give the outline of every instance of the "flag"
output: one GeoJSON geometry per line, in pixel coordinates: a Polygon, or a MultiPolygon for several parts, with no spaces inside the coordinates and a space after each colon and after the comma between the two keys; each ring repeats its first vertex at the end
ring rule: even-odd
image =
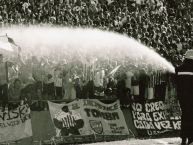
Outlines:
{"type": "Polygon", "coordinates": [[[112,76],[117,72],[120,67],[120,65],[116,67],[111,71],[110,72],[107,76],[112,76]]]}
{"type": "Polygon", "coordinates": [[[2,49],[8,51],[14,51],[12,47],[9,43],[1,42],[0,40],[0,49],[2,49]]]}
{"type": "Polygon", "coordinates": [[[8,42],[12,44],[13,45],[18,46],[14,41],[13,39],[7,36],[8,42]]]}
{"type": "Polygon", "coordinates": [[[2,49],[2,50],[11,52],[15,51],[15,48],[17,52],[18,50],[18,54],[21,50],[21,48],[17,45],[13,39],[6,34],[7,35],[1,36],[0,37],[0,49],[2,49]]]}
{"type": "Polygon", "coordinates": [[[17,45],[13,39],[13,38],[10,37],[6,34],[7,39],[9,43],[10,43],[13,50],[15,49],[13,48],[17,49],[14,51],[17,51],[18,56],[21,52],[21,47],[17,45]]]}
{"type": "Polygon", "coordinates": [[[14,51],[14,50],[11,44],[8,40],[6,36],[0,36],[0,50],[9,51],[9,52],[14,51]]]}

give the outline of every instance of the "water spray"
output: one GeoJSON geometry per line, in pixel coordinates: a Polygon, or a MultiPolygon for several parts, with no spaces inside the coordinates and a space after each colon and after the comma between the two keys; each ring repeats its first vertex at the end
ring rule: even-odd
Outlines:
{"type": "Polygon", "coordinates": [[[174,68],[171,63],[170,63],[153,50],[133,39],[123,35],[117,33],[88,28],[89,29],[83,28],[44,27],[35,27],[37,26],[29,27],[20,27],[17,26],[9,28],[3,28],[0,35],[7,34],[13,38],[16,43],[22,48],[24,54],[29,53],[38,57],[48,57],[54,59],[57,61],[63,61],[67,60],[69,62],[74,60],[78,60],[84,63],[90,63],[94,59],[100,60],[121,61],[126,65],[135,64],[140,68],[149,66],[153,69],[158,70],[165,70],[170,72],[174,72],[174,68]]]}

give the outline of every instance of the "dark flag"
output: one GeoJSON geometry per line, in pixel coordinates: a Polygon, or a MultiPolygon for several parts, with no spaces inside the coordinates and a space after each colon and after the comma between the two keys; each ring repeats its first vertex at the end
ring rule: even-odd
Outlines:
{"type": "Polygon", "coordinates": [[[13,39],[14,38],[9,37],[6,33],[6,36],[8,40],[8,42],[17,48],[17,52],[19,56],[21,52],[21,47],[17,45],[13,39]]]}
{"type": "Polygon", "coordinates": [[[8,42],[16,46],[18,46],[14,41],[14,40],[6,35],[8,39],[8,42]]]}

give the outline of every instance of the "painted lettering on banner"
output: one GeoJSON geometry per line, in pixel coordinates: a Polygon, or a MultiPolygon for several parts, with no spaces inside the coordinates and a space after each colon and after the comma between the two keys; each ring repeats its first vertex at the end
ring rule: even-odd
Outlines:
{"type": "Polygon", "coordinates": [[[102,135],[129,135],[129,132],[122,112],[119,106],[120,106],[118,101],[115,102],[110,104],[105,104],[97,100],[94,99],[90,100],[84,99],[82,100],[76,100],[70,103],[66,104],[58,104],[50,102],[48,103],[51,116],[52,119],[56,129],[56,135],[59,136],[85,135],[95,134],[102,135]]]}
{"type": "MultiPolygon", "coordinates": [[[[91,120],[100,121],[102,124],[103,130],[103,134],[106,135],[128,135],[129,133],[122,111],[121,112],[119,101],[109,104],[105,104],[95,99],[91,99],[93,100],[83,100],[83,106],[85,115],[87,119],[87,120],[91,120]]],[[[96,132],[95,130],[94,132],[96,132]]],[[[90,125],[91,127],[91,124],[90,125]]]]}
{"type": "Polygon", "coordinates": [[[132,109],[132,115],[134,124],[140,136],[149,136],[158,135],[169,131],[178,130],[180,129],[181,123],[180,118],[175,118],[171,119],[171,118],[167,116],[167,111],[165,105],[166,104],[162,101],[151,101],[153,102],[139,103],[133,103],[131,107],[132,109]]]}
{"type": "Polygon", "coordinates": [[[5,110],[3,113],[1,110],[0,115],[0,142],[13,141],[18,140],[23,138],[32,136],[31,120],[30,113],[30,109],[28,105],[26,104],[24,105],[18,105],[18,107],[14,109],[10,110],[5,110]]]}

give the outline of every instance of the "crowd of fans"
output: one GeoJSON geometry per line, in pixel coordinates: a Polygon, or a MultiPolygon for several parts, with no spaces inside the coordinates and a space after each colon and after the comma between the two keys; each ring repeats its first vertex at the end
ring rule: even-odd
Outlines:
{"type": "MultiPolygon", "coordinates": [[[[134,38],[148,46],[153,48],[159,53],[175,65],[180,64],[183,59],[183,54],[193,46],[193,0],[189,1],[183,0],[179,1],[169,0],[138,0],[134,1],[128,0],[92,0],[88,1],[80,0],[43,0],[39,1],[35,0],[0,0],[0,23],[2,27],[12,25],[53,25],[75,27],[88,27],[99,28],[105,30],[115,31],[129,36],[134,38]]],[[[9,71],[10,75],[10,81],[13,80],[9,88],[9,93],[10,97],[19,98],[26,97],[35,99],[39,100],[44,99],[59,100],[63,99],[86,98],[94,96],[116,96],[121,97],[126,95],[120,92],[128,92],[125,94],[134,94],[131,89],[122,90],[124,84],[121,80],[128,79],[132,76],[135,76],[134,84],[139,84],[139,80],[143,86],[148,85],[143,79],[143,75],[138,75],[142,72],[133,73],[129,72],[125,75],[117,78],[113,77],[109,77],[105,78],[112,68],[117,66],[106,66],[92,73],[92,68],[86,69],[80,64],[76,64],[76,66],[64,64],[54,64],[51,60],[45,59],[38,60],[37,58],[33,56],[23,61],[21,58],[17,58],[18,66],[9,71]],[[16,72],[16,74],[11,74],[11,72],[16,72]],[[92,91],[94,87],[96,91],[92,91]]],[[[142,96],[145,92],[144,89],[140,89],[142,96]]],[[[132,84],[127,84],[129,88],[132,84]]],[[[137,90],[136,95],[140,95],[137,90]]]]}
{"type": "Polygon", "coordinates": [[[186,50],[191,48],[193,44],[192,33],[193,28],[192,24],[193,18],[193,4],[192,0],[189,1],[185,0],[178,1],[170,0],[124,0],[120,1],[116,0],[82,0],[43,0],[39,1],[35,0],[0,0],[0,21],[2,26],[15,24],[20,25],[32,25],[36,24],[41,25],[48,24],[53,25],[70,26],[93,27],[101,28],[102,29],[120,32],[139,40],[145,44],[156,49],[161,54],[176,65],[180,63],[183,55],[186,50]]]}
{"type": "Polygon", "coordinates": [[[164,76],[161,72],[152,71],[151,73],[133,66],[132,69],[125,66],[117,64],[98,61],[93,64],[89,66],[86,66],[80,62],[68,63],[62,64],[62,62],[55,62],[45,58],[38,58],[34,56],[24,58],[19,55],[14,60],[10,61],[11,60],[6,61],[1,53],[0,69],[1,67],[0,78],[0,99],[5,103],[8,101],[16,104],[21,100],[25,101],[31,105],[34,104],[39,107],[44,107],[46,100],[59,101],[64,101],[68,102],[77,99],[99,99],[104,101],[113,100],[119,98],[122,104],[126,104],[130,103],[135,100],[138,101],[144,101],[146,97],[146,99],[154,99],[154,94],[157,99],[165,99],[166,83],[168,78],[166,73],[164,76]],[[155,93],[151,94],[152,93],[147,92],[147,88],[155,88],[155,93]]]}

